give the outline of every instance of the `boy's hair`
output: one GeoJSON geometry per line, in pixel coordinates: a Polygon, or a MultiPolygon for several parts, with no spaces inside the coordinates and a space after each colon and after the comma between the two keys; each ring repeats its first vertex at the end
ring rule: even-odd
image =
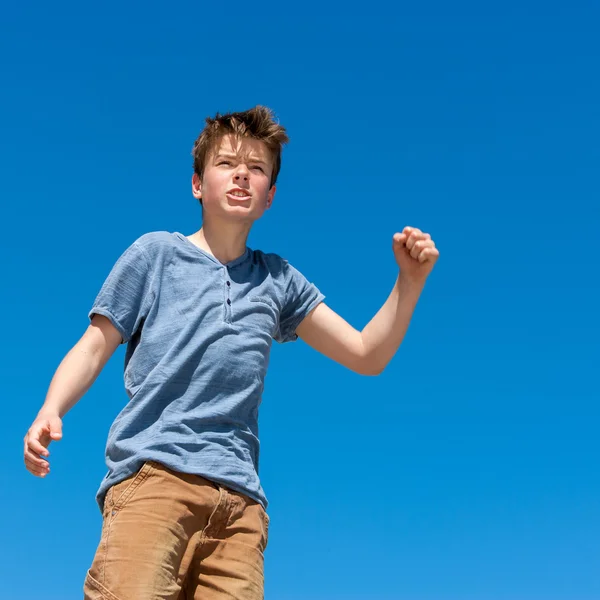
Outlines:
{"type": "Polygon", "coordinates": [[[234,112],[221,115],[217,113],[214,118],[207,117],[205,127],[195,142],[192,153],[194,173],[202,179],[204,171],[206,158],[213,149],[217,147],[224,136],[232,134],[240,138],[247,137],[263,142],[267,147],[271,155],[273,164],[270,187],[275,184],[281,165],[281,153],[283,145],[289,142],[285,128],[275,121],[273,112],[265,106],[258,105],[250,109],[242,112],[234,112]]]}

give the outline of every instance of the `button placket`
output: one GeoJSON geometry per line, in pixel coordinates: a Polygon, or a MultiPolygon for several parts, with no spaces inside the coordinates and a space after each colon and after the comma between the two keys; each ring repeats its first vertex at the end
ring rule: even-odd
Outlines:
{"type": "Polygon", "coordinates": [[[224,266],[223,272],[225,283],[225,291],[224,295],[225,299],[225,308],[226,322],[231,323],[231,303],[232,305],[230,290],[231,292],[231,282],[229,278],[229,274],[228,269],[224,266]]]}

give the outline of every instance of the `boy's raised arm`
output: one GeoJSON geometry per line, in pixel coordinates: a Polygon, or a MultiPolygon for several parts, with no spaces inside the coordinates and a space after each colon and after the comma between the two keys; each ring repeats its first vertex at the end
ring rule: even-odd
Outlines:
{"type": "Polygon", "coordinates": [[[47,448],[51,441],[59,441],[62,437],[62,418],[89,389],[107,362],[121,342],[121,335],[108,319],[101,315],[94,315],[91,323],[82,337],[61,362],[50,384],[45,401],[24,439],[24,458],[27,469],[34,475],[43,477],[50,471],[46,458],[49,454],[47,448]]]}
{"type": "Polygon", "coordinates": [[[438,258],[439,253],[429,235],[411,227],[406,227],[401,234],[395,234],[393,240],[393,250],[400,269],[400,273],[388,298],[379,311],[360,333],[322,302],[304,319],[297,329],[297,335],[313,348],[332,359],[358,373],[366,375],[376,375],[382,372],[397,351],[404,337],[426,280],[438,258]]]}

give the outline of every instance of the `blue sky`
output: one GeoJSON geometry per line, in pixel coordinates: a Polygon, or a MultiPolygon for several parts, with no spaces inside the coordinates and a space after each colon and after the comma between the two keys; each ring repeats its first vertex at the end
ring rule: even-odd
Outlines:
{"type": "Polygon", "coordinates": [[[264,104],[272,108],[289,132],[274,208],[254,228],[248,245],[285,256],[326,294],[328,305],[361,329],[384,302],[397,276],[390,238],[407,224],[430,231],[442,252],[400,351],[380,378],[361,378],[321,356],[302,343],[274,346],[261,413],[261,478],[270,502],[271,529],[266,558],[266,600],[418,600],[599,599],[600,491],[598,428],[599,288],[598,268],[600,107],[598,9],[592,2],[425,3],[320,3],[284,4],[109,3],[23,2],[5,7],[0,28],[2,94],[0,98],[3,269],[1,374],[4,430],[0,444],[6,470],[0,492],[0,577],[4,598],[62,600],[81,597],[83,579],[99,541],[101,518],[93,496],[105,472],[104,447],[108,428],[126,401],[122,380],[123,345],[88,393],[64,419],[64,440],[51,446],[51,476],[42,481],[27,473],[22,462],[22,439],[40,407],[56,367],[87,328],[87,312],[115,260],[140,234],[158,229],[191,234],[200,227],[200,209],[190,193],[191,147],[207,115],[264,104]]]}

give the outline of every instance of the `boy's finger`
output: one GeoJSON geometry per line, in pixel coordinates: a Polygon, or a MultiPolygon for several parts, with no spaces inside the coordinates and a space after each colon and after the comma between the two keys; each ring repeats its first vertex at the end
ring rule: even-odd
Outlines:
{"type": "Polygon", "coordinates": [[[40,467],[37,466],[26,459],[25,462],[27,470],[34,474],[34,475],[42,477],[49,473],[49,469],[44,469],[40,467]]]}
{"type": "Polygon", "coordinates": [[[35,435],[36,438],[40,439],[45,438],[49,438],[50,436],[51,429],[50,428],[50,424],[47,422],[43,422],[45,423],[40,424],[35,435]]]}
{"type": "Polygon", "coordinates": [[[41,468],[45,468],[49,467],[49,463],[32,452],[28,448],[24,454],[25,460],[41,468]]]}
{"type": "Polygon", "coordinates": [[[433,242],[425,238],[417,240],[413,246],[410,253],[413,258],[418,259],[420,255],[425,249],[433,247],[433,242]]]}
{"type": "Polygon", "coordinates": [[[433,247],[426,247],[421,253],[419,257],[419,262],[423,263],[429,260],[435,260],[439,254],[438,250],[433,247]]]}
{"type": "Polygon", "coordinates": [[[414,244],[410,252],[411,257],[415,259],[418,259],[419,254],[422,252],[424,244],[423,245],[423,240],[417,240],[414,244]]]}
{"type": "Polygon", "coordinates": [[[62,424],[60,419],[49,419],[47,422],[47,431],[52,440],[57,440],[62,438],[62,424]]]}
{"type": "Polygon", "coordinates": [[[407,248],[412,249],[417,241],[426,241],[427,239],[426,235],[419,230],[415,229],[410,235],[407,244],[407,248]]]}
{"type": "Polygon", "coordinates": [[[45,473],[49,471],[49,469],[44,468],[37,465],[31,462],[30,460],[26,459],[25,462],[26,468],[31,472],[35,474],[40,474],[45,473]]]}
{"type": "Polygon", "coordinates": [[[49,456],[49,451],[35,437],[30,437],[27,442],[27,447],[34,453],[45,456],[49,456]]]}

